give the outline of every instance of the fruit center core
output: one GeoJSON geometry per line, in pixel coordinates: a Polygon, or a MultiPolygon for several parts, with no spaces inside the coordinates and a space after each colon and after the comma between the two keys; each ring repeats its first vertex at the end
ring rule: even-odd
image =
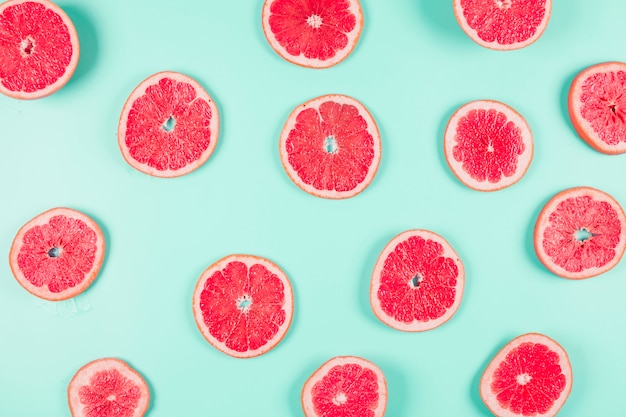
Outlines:
{"type": "Polygon", "coordinates": [[[593,234],[586,229],[584,228],[577,230],[575,233],[575,238],[577,241],[584,242],[588,240],[595,235],[593,234]]]}
{"type": "Polygon", "coordinates": [[[107,399],[109,401],[115,401],[116,399],[116,395],[114,394],[112,394],[108,396],[107,399]]]}
{"type": "Polygon", "coordinates": [[[522,373],[522,374],[517,375],[516,380],[519,385],[526,385],[532,378],[531,376],[526,373],[522,373]]]}
{"type": "Polygon", "coordinates": [[[33,51],[34,45],[35,47],[34,42],[32,38],[29,36],[22,40],[20,44],[20,50],[21,54],[23,57],[27,57],[31,55],[33,51]]]}
{"type": "Polygon", "coordinates": [[[501,9],[507,9],[511,7],[512,1],[513,0],[496,0],[495,2],[498,8],[499,7],[501,9]]]}
{"type": "Polygon", "coordinates": [[[307,24],[312,27],[312,28],[317,29],[322,25],[322,17],[316,14],[313,14],[307,18],[307,24]]]}
{"type": "Polygon", "coordinates": [[[166,132],[170,132],[174,129],[176,122],[172,115],[163,123],[162,127],[166,132]]]}
{"type": "Polygon", "coordinates": [[[341,392],[338,392],[332,400],[333,404],[337,405],[338,406],[345,404],[347,401],[347,397],[345,393],[341,392]]]}
{"type": "Polygon", "coordinates": [[[245,313],[247,313],[250,309],[250,307],[252,303],[252,299],[249,295],[245,294],[241,296],[236,300],[236,302],[237,308],[241,311],[245,313]]]}
{"type": "Polygon", "coordinates": [[[409,286],[412,288],[418,288],[420,285],[424,278],[418,274],[413,277],[413,278],[409,280],[409,286]]]}
{"type": "Polygon", "coordinates": [[[326,152],[332,154],[336,154],[338,151],[338,146],[336,140],[333,136],[330,136],[325,139],[325,142],[324,147],[326,152]]]}
{"type": "Polygon", "coordinates": [[[60,256],[61,252],[61,248],[57,247],[51,247],[53,248],[49,249],[47,253],[49,257],[53,258],[57,258],[60,256]]]}
{"type": "Polygon", "coordinates": [[[492,153],[494,152],[494,147],[492,143],[490,141],[487,147],[487,152],[492,153]]]}

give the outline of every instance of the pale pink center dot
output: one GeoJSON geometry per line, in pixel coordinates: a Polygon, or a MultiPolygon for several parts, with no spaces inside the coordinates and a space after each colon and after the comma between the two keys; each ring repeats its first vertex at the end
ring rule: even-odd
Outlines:
{"type": "Polygon", "coordinates": [[[495,2],[498,8],[499,7],[501,9],[506,9],[510,8],[512,4],[512,0],[496,0],[495,2]]]}
{"type": "Polygon", "coordinates": [[[252,297],[246,294],[245,294],[236,299],[236,304],[237,308],[244,313],[247,313],[250,309],[250,307],[252,303],[252,297]]]}
{"type": "Polygon", "coordinates": [[[116,395],[114,394],[112,394],[108,396],[107,399],[109,401],[115,401],[116,399],[116,395]]]}
{"type": "Polygon", "coordinates": [[[317,29],[322,25],[322,17],[316,14],[313,14],[307,18],[307,24],[312,27],[312,28],[317,29]]]}
{"type": "Polygon", "coordinates": [[[347,397],[344,392],[339,392],[332,400],[333,404],[340,406],[346,403],[347,401],[347,397]]]}
{"type": "Polygon", "coordinates": [[[517,375],[516,380],[519,385],[526,385],[532,378],[531,376],[526,373],[521,374],[517,375]]]}
{"type": "Polygon", "coordinates": [[[29,36],[22,40],[20,44],[20,50],[21,54],[23,57],[27,57],[31,55],[33,51],[34,46],[34,42],[32,38],[29,36]]]}
{"type": "Polygon", "coordinates": [[[494,147],[492,143],[491,142],[489,144],[488,143],[487,152],[492,153],[494,152],[494,147]]]}

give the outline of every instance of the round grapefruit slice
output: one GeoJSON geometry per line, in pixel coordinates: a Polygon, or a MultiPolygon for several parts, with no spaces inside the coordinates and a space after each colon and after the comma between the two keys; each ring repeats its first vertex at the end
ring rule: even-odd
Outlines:
{"type": "Polygon", "coordinates": [[[267,259],[250,255],[231,255],[219,260],[203,272],[196,286],[193,297],[193,310],[196,323],[205,339],[220,351],[237,358],[247,358],[261,355],[273,348],[283,339],[291,323],[293,312],[293,296],[291,284],[285,273],[276,265],[267,259]]]}
{"type": "Polygon", "coordinates": [[[447,162],[452,171],[459,180],[470,188],[481,191],[495,191],[512,185],[523,177],[532,161],[533,153],[533,142],[531,130],[523,117],[512,108],[500,102],[488,100],[471,101],[460,107],[452,116],[448,123],[444,136],[444,150],[447,162]]]}
{"type": "Polygon", "coordinates": [[[352,356],[341,356],[332,358],[315,371],[304,384],[301,397],[303,410],[306,417],[350,417],[355,416],[380,417],[384,416],[387,400],[387,389],[386,382],[383,372],[373,363],[360,357],[352,356]]]}
{"type": "Polygon", "coordinates": [[[408,230],[396,236],[385,246],[376,263],[371,280],[370,295],[371,306],[376,316],[384,323],[393,328],[404,331],[413,332],[430,330],[441,325],[451,318],[459,307],[463,293],[465,278],[464,268],[460,259],[448,242],[436,233],[425,230],[408,230]]]}
{"type": "Polygon", "coordinates": [[[141,375],[122,360],[115,358],[102,358],[90,362],[77,371],[68,386],[68,401],[72,417],[140,417],[144,415],[149,407],[150,397],[149,387],[141,375]]]}
{"type": "Polygon", "coordinates": [[[134,168],[147,174],[158,177],[176,177],[184,175],[196,169],[206,162],[216,147],[219,133],[219,116],[216,104],[205,90],[193,79],[180,73],[172,72],[160,72],[149,77],[139,84],[131,94],[123,107],[119,123],[118,140],[123,157],[134,168]]]}
{"type": "Polygon", "coordinates": [[[566,351],[556,342],[543,334],[529,333],[518,337],[509,342],[492,360],[484,372],[480,382],[480,394],[483,401],[492,413],[498,417],[537,416],[544,417],[554,417],[568,398],[572,385],[572,370],[566,351]]]}
{"type": "Polygon", "coordinates": [[[353,98],[342,95],[324,95],[309,101],[295,108],[290,115],[282,131],[279,145],[282,164],[291,180],[299,187],[310,194],[323,198],[338,199],[353,197],[365,189],[372,181],[377,171],[381,156],[381,142],[377,125],[368,110],[359,102],[353,98]]]}
{"type": "Polygon", "coordinates": [[[578,134],[592,147],[600,152],[607,154],[620,154],[626,152],[626,63],[620,62],[607,62],[594,65],[582,71],[576,76],[571,85],[568,98],[568,107],[571,121],[578,134]]]}
{"type": "Polygon", "coordinates": [[[80,52],[78,35],[72,22],[65,12],[55,4],[47,0],[10,0],[0,4],[0,77],[0,93],[19,99],[36,99],[50,95],[66,84],[72,76],[78,64],[80,52]]]}
{"type": "Polygon", "coordinates": [[[453,0],[454,13],[459,24],[465,33],[475,42],[484,47],[497,50],[510,50],[523,48],[535,42],[543,33],[548,23],[551,13],[552,0],[453,0]]]}
{"type": "Polygon", "coordinates": [[[534,234],[534,245],[537,256],[547,269],[559,276],[571,279],[580,279],[594,277],[611,269],[619,262],[624,253],[626,245],[626,217],[622,208],[614,198],[606,193],[590,187],[576,187],[559,192],[544,207],[537,218],[534,234]]]}
{"type": "Polygon", "coordinates": [[[103,261],[105,250],[105,242],[103,234],[97,223],[85,214],[69,208],[54,208],[43,213],[30,220],[19,230],[12,243],[9,259],[11,269],[18,283],[31,293],[46,300],[57,301],[74,297],[87,289],[97,276],[103,261]]]}
{"type": "Polygon", "coordinates": [[[325,68],[335,65],[343,60],[351,53],[359,38],[363,25],[363,17],[359,0],[266,0],[262,12],[263,30],[270,45],[281,57],[288,61],[301,66],[313,68],[325,68]]]}

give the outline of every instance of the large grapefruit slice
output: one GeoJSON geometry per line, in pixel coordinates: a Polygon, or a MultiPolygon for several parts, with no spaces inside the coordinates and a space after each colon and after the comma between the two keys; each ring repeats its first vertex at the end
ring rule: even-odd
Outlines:
{"type": "Polygon", "coordinates": [[[352,51],[358,41],[363,25],[363,17],[359,0],[266,0],[262,12],[263,29],[266,37],[272,48],[283,58],[288,61],[302,66],[316,68],[325,68],[335,65],[346,58],[352,51]]]}
{"type": "Polygon", "coordinates": [[[465,277],[463,264],[454,250],[445,239],[433,232],[425,230],[408,230],[394,237],[385,247],[379,257],[374,269],[371,281],[370,298],[372,308],[376,316],[384,323],[396,329],[404,331],[426,331],[439,326],[451,318],[459,307],[463,293],[465,277]]]}
{"type": "Polygon", "coordinates": [[[75,296],[86,290],[96,278],[103,261],[105,250],[105,242],[103,234],[97,223],[85,214],[69,208],[54,208],[35,217],[20,228],[12,243],[9,259],[11,269],[18,283],[31,293],[41,298],[53,301],[64,300],[75,296]]]}
{"type": "Polygon", "coordinates": [[[544,335],[535,333],[531,333],[517,337],[507,344],[492,360],[484,372],[480,382],[480,394],[484,402],[494,415],[498,417],[508,417],[527,416],[550,417],[555,416],[566,400],[571,390],[572,382],[572,369],[566,352],[558,343],[544,335]]]}
{"type": "Polygon", "coordinates": [[[552,0],[453,0],[454,13],[461,28],[472,40],[484,47],[497,50],[511,50],[525,47],[536,41],[546,29],[551,13],[552,0]]]}
{"type": "Polygon", "coordinates": [[[149,387],[141,375],[122,360],[115,358],[102,358],[90,362],[77,371],[68,386],[68,401],[72,417],[142,417],[149,407],[150,397],[149,387]]]}
{"type": "Polygon", "coordinates": [[[387,400],[387,389],[386,382],[383,372],[373,363],[363,358],[352,356],[341,356],[332,358],[315,371],[304,384],[301,397],[302,407],[306,417],[384,417],[387,400]]]}
{"type": "Polygon", "coordinates": [[[219,130],[219,117],[216,104],[205,90],[192,78],[176,72],[160,72],[149,77],[138,85],[126,101],[121,114],[118,132],[119,145],[124,158],[133,168],[150,175],[160,177],[175,177],[184,175],[196,169],[206,162],[216,147],[219,130]]]}
{"type": "Polygon", "coordinates": [[[569,90],[568,103],[569,114],[573,125],[578,134],[591,146],[602,153],[611,154],[620,154],[626,152],[626,63],[620,62],[607,62],[594,65],[580,72],[573,81],[569,90]]]}
{"type": "Polygon", "coordinates": [[[293,294],[289,279],[279,267],[267,259],[250,255],[230,255],[216,262],[203,272],[196,286],[193,297],[193,311],[196,322],[202,334],[208,342],[222,352],[237,358],[247,358],[261,355],[273,348],[283,339],[291,323],[293,312],[293,294]]]}
{"type": "Polygon", "coordinates": [[[577,187],[562,191],[556,195],[544,206],[537,219],[534,234],[534,247],[539,260],[553,273],[562,277],[572,279],[581,279],[596,276],[613,268],[620,260],[624,253],[626,245],[626,216],[621,206],[613,197],[599,190],[588,187],[577,187]]]}
{"type": "Polygon", "coordinates": [[[372,181],[377,171],[381,156],[381,142],[377,125],[368,110],[359,102],[353,98],[342,95],[325,95],[309,101],[295,108],[290,115],[282,131],[280,139],[280,154],[282,163],[291,180],[299,187],[310,194],[329,199],[340,199],[352,197],[364,190],[372,181]]]}
{"type": "Polygon", "coordinates": [[[77,66],[79,58],[79,42],[77,33],[72,22],[65,12],[55,4],[47,0],[10,0],[0,4],[0,92],[8,96],[19,99],[36,99],[52,94],[66,84],[72,76],[77,66]]]}

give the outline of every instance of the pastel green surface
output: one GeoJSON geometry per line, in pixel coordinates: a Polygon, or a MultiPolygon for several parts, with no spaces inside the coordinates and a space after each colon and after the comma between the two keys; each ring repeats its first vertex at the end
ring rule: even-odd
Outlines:
{"type": "Polygon", "coordinates": [[[61,0],[59,4],[75,22],[81,42],[81,60],[73,79],[62,90],[44,99],[26,102],[0,96],[0,193],[3,197],[0,247],[7,257],[14,234],[28,219],[54,206],[69,206],[91,215],[104,228],[108,249],[101,274],[87,292],[73,300],[55,304],[36,299],[17,284],[6,261],[0,265],[0,417],[69,416],[65,389],[76,370],[94,358],[114,356],[127,361],[146,377],[152,391],[150,417],[193,416],[301,416],[300,388],[314,370],[333,355],[359,355],[376,363],[386,375],[389,393],[387,416],[490,416],[478,395],[478,380],[489,359],[512,338],[526,332],[542,332],[558,341],[570,354],[574,377],[573,389],[559,416],[614,416],[622,403],[624,381],[626,262],[598,277],[574,283],[549,273],[536,258],[531,237],[535,219],[548,199],[565,188],[582,185],[598,187],[626,205],[626,157],[601,155],[585,144],[572,129],[565,106],[570,82],[580,70],[598,62],[626,59],[623,31],[626,3],[621,0],[555,2],[547,30],[535,44],[519,51],[497,52],[477,46],[458,27],[449,0],[362,0],[366,26],[351,57],[325,71],[302,68],[282,60],[268,45],[261,27],[262,1],[100,1],[61,0]],[[329,92],[351,95],[367,106],[378,123],[384,146],[379,172],[370,187],[352,199],[332,202],[305,194],[289,180],[280,163],[277,138],[293,106],[329,92]],[[177,179],[155,179],[133,169],[123,160],[117,144],[117,121],[128,94],[147,76],[163,70],[181,71],[193,77],[209,90],[220,110],[221,130],[218,147],[204,167],[177,179]],[[192,316],[191,297],[196,281],[207,266],[231,252],[266,256],[284,269],[294,286],[295,312],[291,329],[278,347],[263,356],[246,360],[233,359],[214,349],[201,336],[192,316]],[[394,235],[411,228],[427,228],[447,238],[463,260],[467,275],[465,295],[457,314],[440,328],[424,333],[401,333],[377,321],[369,305],[370,276],[378,254],[394,235]],[[443,156],[443,130],[452,112],[466,101],[492,98],[506,103],[524,115],[534,133],[535,157],[525,177],[511,188],[484,194],[464,187],[450,172],[443,156]]]}

